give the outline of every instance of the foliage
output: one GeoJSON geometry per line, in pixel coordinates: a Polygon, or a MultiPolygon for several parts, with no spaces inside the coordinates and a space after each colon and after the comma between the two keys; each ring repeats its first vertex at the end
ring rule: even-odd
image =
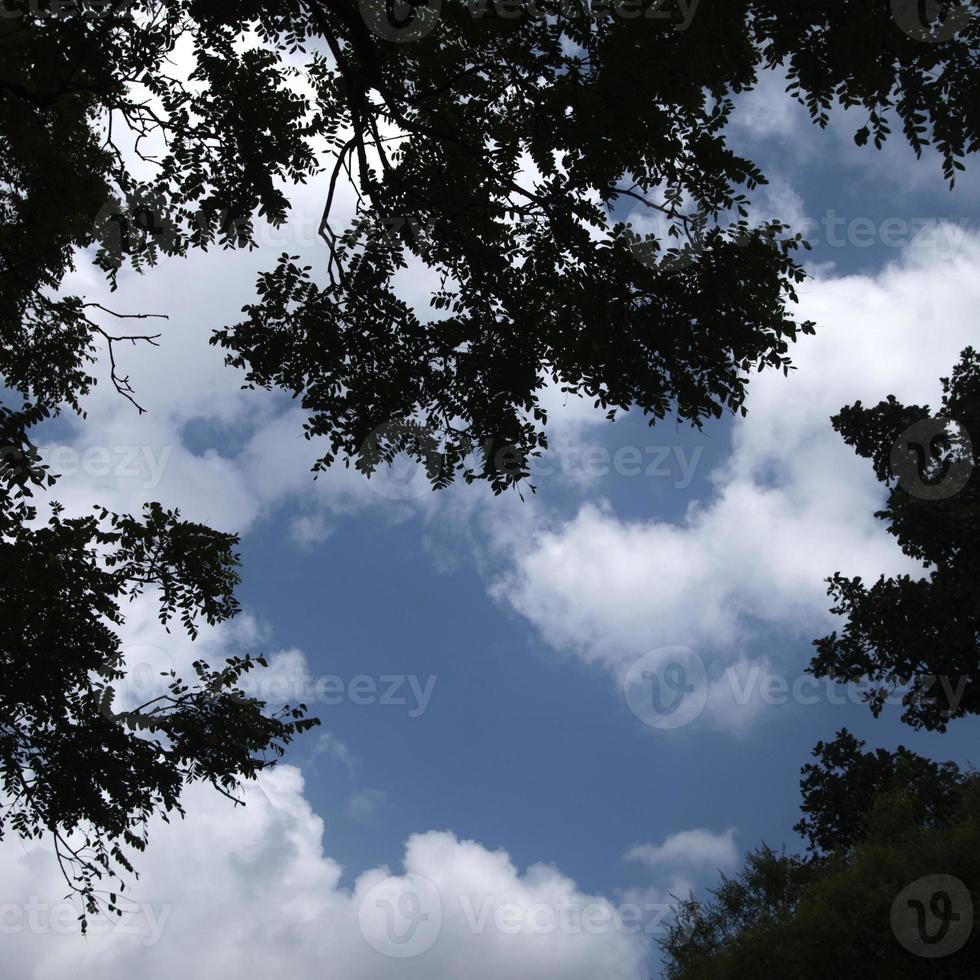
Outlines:
{"type": "Polygon", "coordinates": [[[483,478],[498,492],[526,478],[529,457],[545,445],[542,388],[549,382],[592,399],[611,416],[634,407],[655,421],[672,412],[697,425],[727,411],[742,412],[752,371],[790,368],[789,345],[813,325],[795,322],[790,305],[805,274],[795,258],[802,241],[779,221],[752,225],[749,198],[766,176],[730,148],[725,133],[737,99],[767,70],[781,70],[820,126],[835,105],[864,107],[870,119],[855,139],[880,146],[895,118],[914,149],[937,146],[949,181],[977,146],[977,25],[972,2],[956,3],[945,22],[910,27],[900,0],[844,0],[788,6],[775,0],[704,0],[669,10],[658,0],[634,10],[569,2],[414,2],[407,25],[374,0],[248,0],[237,4],[7,0],[0,21],[0,367],[5,397],[22,407],[0,409],[0,603],[3,607],[0,748],[9,827],[24,837],[51,831],[90,912],[97,905],[99,877],[131,867],[122,847],[142,848],[150,814],[179,810],[180,788],[189,779],[206,780],[225,793],[269,762],[308,721],[299,709],[271,716],[235,688],[256,660],[233,660],[219,672],[198,663],[193,686],[172,677],[167,695],[119,719],[107,692],[123,673],[118,634],[122,602],[145,589],[159,593],[163,620],[219,622],[234,614],[235,540],[150,503],[141,515],[67,516],[55,505],[43,517],[31,498],[53,482],[33,452],[27,432],[64,405],[81,412],[100,345],[107,345],[114,387],[136,401],[113,356],[120,338],[101,324],[112,310],[59,290],[80,249],[87,249],[113,285],[125,265],[140,271],[193,249],[254,247],[260,222],[282,225],[289,215],[285,187],[323,175],[325,269],[302,268],[289,253],[263,277],[242,321],[213,335],[251,385],[283,388],[308,412],[307,436],[325,439],[318,466],[342,460],[368,472],[403,448],[425,463],[434,486],[483,478]],[[426,315],[397,298],[394,281],[412,259],[436,285],[426,315]],[[341,179],[349,179],[356,198],[352,222],[338,218],[341,179]]]}
{"type": "Polygon", "coordinates": [[[635,407],[655,420],[673,411],[693,423],[744,407],[746,380],[758,368],[788,369],[790,343],[811,324],[795,324],[788,306],[804,273],[793,257],[799,242],[780,222],[751,227],[748,197],[766,177],[729,147],[725,129],[737,99],[768,69],[786,72],[791,91],[824,126],[834,105],[863,107],[869,115],[856,140],[881,145],[896,119],[915,150],[936,145],[950,181],[977,144],[976,20],[972,2],[956,3],[943,21],[918,23],[905,0],[847,0],[790,6],[770,0],[702,0],[696,4],[453,0],[413,4],[404,23],[380,0],[320,0],[212,5],[199,2],[50,5],[23,0],[8,4],[2,25],[0,204],[9,219],[0,242],[0,261],[10,278],[0,309],[0,330],[33,356],[6,364],[8,384],[22,391],[43,382],[62,399],[84,390],[96,333],[80,319],[78,300],[45,298],[78,247],[98,246],[98,260],[111,276],[127,261],[139,268],[193,247],[254,245],[257,219],[279,225],[287,218],[284,185],[316,176],[325,151],[332,155],[321,231],[328,250],[325,277],[287,254],[259,282],[259,300],[214,337],[253,384],[290,390],[309,413],[306,435],[326,439],[319,466],[341,458],[368,472],[402,448],[427,464],[434,485],[483,477],[498,491],[528,476],[528,457],[545,444],[541,387],[551,380],[611,413],[635,407]],[[395,295],[394,278],[411,257],[427,269],[433,311],[424,317],[395,295]],[[337,187],[348,175],[357,196],[353,223],[337,229],[337,187]],[[54,341],[57,369],[48,380],[31,367],[54,341]],[[190,78],[169,68],[177,50],[190,78]],[[22,261],[18,247],[43,228],[22,261]]]}
{"type": "Polygon", "coordinates": [[[885,522],[905,553],[929,569],[925,577],[881,576],[871,587],[837,573],[829,582],[835,612],[848,617],[843,630],[815,642],[817,653],[810,668],[815,674],[849,682],[866,679],[874,685],[868,700],[876,716],[894,689],[904,687],[902,719],[915,727],[943,730],[951,719],[980,711],[980,685],[978,647],[980,576],[980,489],[971,434],[980,436],[980,355],[969,347],[943,385],[942,405],[933,416],[928,407],[902,404],[893,396],[869,409],[856,402],[833,419],[834,426],[860,455],[872,460],[877,478],[890,487],[886,507],[875,515],[885,522]]]}
{"type": "Polygon", "coordinates": [[[954,762],[937,763],[916,754],[901,746],[893,753],[881,748],[871,752],[862,752],[864,743],[843,728],[831,743],[818,742],[811,754],[819,761],[803,765],[801,786],[803,819],[793,828],[808,839],[810,850],[819,854],[846,853],[863,840],[867,832],[865,821],[876,800],[888,796],[902,796],[910,807],[917,825],[925,827],[947,826],[953,812],[962,801],[964,776],[954,762]]]}
{"type": "Polygon", "coordinates": [[[924,959],[920,951],[901,944],[895,932],[895,906],[905,890],[938,875],[955,875],[975,897],[980,883],[980,785],[974,775],[960,774],[952,764],[939,766],[902,748],[893,757],[883,751],[861,753],[862,744],[842,731],[835,743],[817,748],[822,764],[805,767],[804,797],[810,820],[803,832],[834,830],[817,836],[828,852],[806,857],[776,853],[764,846],[748,855],[743,870],[733,878],[724,877],[707,902],[692,898],[677,905],[677,919],[661,944],[668,980],[737,980],[762,977],[822,978],[828,976],[859,976],[873,978],[974,978],[980,941],[975,928],[960,949],[936,959],[924,959]],[[858,796],[841,817],[841,795],[854,790],[858,796]],[[938,789],[936,800],[923,798],[938,789]],[[925,774],[920,783],[911,773],[925,774]]]}
{"type": "Polygon", "coordinates": [[[181,520],[178,513],[149,503],[140,518],[100,511],[88,517],[67,517],[58,503],[50,505],[45,522],[31,498],[56,483],[29,440],[28,429],[49,415],[42,406],[16,413],[0,408],[0,736],[0,839],[9,831],[26,840],[51,834],[65,876],[82,899],[81,923],[98,910],[123,912],[119,888],[103,887],[121,872],[135,872],[130,855],[146,846],[148,822],[154,814],[182,813],[180,797],[185,784],[204,780],[232,799],[236,786],[279,758],[294,736],[316,724],[301,705],[268,713],[264,702],[247,696],[237,685],[242,674],[266,663],[262,658],[232,657],[219,670],[197,661],[193,684],[170,673],[159,683],[162,693],[126,711],[113,710],[114,688],[125,676],[124,654],[117,631],[123,620],[121,605],[146,591],[158,597],[161,623],[177,619],[193,638],[199,618],[212,625],[228,619],[239,609],[232,593],[238,579],[234,536],[181,520]]]}

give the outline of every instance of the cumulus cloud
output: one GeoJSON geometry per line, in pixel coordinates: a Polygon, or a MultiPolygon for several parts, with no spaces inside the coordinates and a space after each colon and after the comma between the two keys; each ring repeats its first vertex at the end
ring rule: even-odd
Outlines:
{"type": "MultiPolygon", "coordinates": [[[[242,787],[243,808],[205,786],[193,785],[185,792],[186,820],[151,823],[149,849],[136,857],[140,878],[128,882],[122,920],[94,919],[87,939],[79,938],[78,907],[66,898],[67,886],[47,841],[25,843],[10,835],[0,846],[0,924],[7,975],[48,980],[123,980],[135,974],[161,980],[177,975],[229,978],[247,975],[337,976],[349,980],[487,978],[519,976],[533,980],[589,980],[596,976],[633,980],[647,977],[652,938],[661,931],[670,895],[688,887],[686,871],[699,866],[695,847],[654,869],[655,887],[620,893],[616,900],[588,893],[553,866],[537,864],[518,870],[508,854],[441,830],[413,834],[406,843],[400,868],[374,867],[346,880],[341,866],[323,850],[324,826],[305,797],[302,772],[292,765],[281,765],[242,787]]],[[[162,670],[187,674],[193,658],[213,661],[270,643],[270,630],[248,613],[224,626],[203,628],[197,642],[163,630],[153,613],[152,596],[134,603],[122,633],[129,671],[116,706],[129,707],[157,691],[162,670]]],[[[312,685],[308,663],[300,650],[286,649],[272,653],[256,693],[277,703],[312,685]]],[[[366,822],[390,804],[384,790],[359,787],[347,799],[348,816],[366,822]]],[[[314,742],[311,760],[328,755],[342,764],[353,778],[358,769],[349,745],[326,732],[314,742]]]]}
{"type": "MultiPolygon", "coordinates": [[[[712,474],[713,496],[691,502],[682,520],[622,519],[603,501],[586,501],[569,520],[545,519],[492,581],[492,594],[532,622],[549,645],[622,673],[645,651],[677,643],[692,647],[705,658],[708,679],[717,681],[728,667],[752,664],[751,644],[773,626],[805,641],[830,626],[825,578],[838,570],[872,579],[883,573],[916,570],[873,516],[883,492],[866,461],[858,458],[833,430],[828,419],[843,406],[859,399],[870,405],[892,393],[909,402],[938,404],[940,382],[973,338],[972,319],[980,297],[975,271],[980,255],[980,239],[968,235],[954,257],[932,248],[909,249],[900,261],[875,276],[815,279],[802,292],[799,314],[818,323],[818,334],[795,345],[796,370],[787,378],[772,372],[755,377],[750,386],[748,418],[735,423],[730,457],[712,474]]],[[[734,725],[746,712],[732,711],[731,685],[715,685],[706,713],[734,725]]]]}
{"type": "MultiPolygon", "coordinates": [[[[361,475],[338,466],[315,481],[310,471],[319,448],[303,437],[304,414],[282,394],[242,390],[242,373],[225,365],[223,352],[209,344],[212,330],[235,320],[243,303],[253,297],[256,274],[274,263],[276,254],[287,248],[294,254],[319,252],[309,218],[317,205],[314,189],[297,189],[289,229],[260,229],[263,246],[253,253],[214,251],[187,259],[172,258],[144,275],[123,271],[115,294],[80,255],[78,268],[64,286],[121,313],[166,313],[168,320],[138,321],[158,336],[157,345],[116,345],[115,357],[147,413],[142,416],[109,385],[105,350],[92,371],[101,382],[85,400],[86,419],[63,417],[57,428],[41,431],[37,437],[53,470],[65,477],[57,486],[57,497],[72,510],[85,511],[97,502],[118,511],[137,511],[146,499],[179,505],[187,518],[242,532],[286,503],[294,507],[292,534],[299,543],[316,543],[328,535],[333,519],[381,501],[361,475]]],[[[93,311],[111,332],[120,322],[93,311]]]]}
{"type": "Polygon", "coordinates": [[[143,977],[168,980],[176,975],[230,978],[245,975],[336,977],[352,980],[471,977],[475,980],[517,976],[531,980],[590,980],[597,976],[628,980],[643,979],[648,942],[636,920],[624,921],[609,899],[586,894],[552,866],[534,865],[521,872],[506,854],[442,831],[417,834],[406,842],[402,869],[373,868],[345,887],[341,867],[322,850],[323,825],[304,799],[302,775],[296,768],[284,766],[263,774],[246,792],[247,806],[238,809],[205,787],[190,790],[186,822],[153,827],[151,848],[141,857],[142,878],[130,891],[131,913],[110,928],[100,920],[87,940],[79,941],[73,912],[61,901],[65,888],[46,845],[0,848],[0,919],[7,975],[45,980],[143,977]]]}
{"type": "Polygon", "coordinates": [[[620,902],[646,909],[648,928],[654,930],[662,928],[665,920],[670,921],[672,906],[696,892],[698,884],[716,884],[718,872],[730,872],[738,865],[740,854],[734,842],[735,827],[718,833],[702,828],[684,830],[668,835],[661,844],[642,843],[634,845],[624,856],[625,861],[642,865],[654,875],[654,884],[622,890],[619,894],[620,902]]]}

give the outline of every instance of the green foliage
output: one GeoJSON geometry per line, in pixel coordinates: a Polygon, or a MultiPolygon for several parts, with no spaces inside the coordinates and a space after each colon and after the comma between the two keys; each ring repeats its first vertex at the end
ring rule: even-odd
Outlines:
{"type": "Polygon", "coordinates": [[[927,407],[902,405],[892,396],[870,409],[857,402],[832,419],[835,427],[860,455],[872,461],[878,478],[890,486],[886,507],[878,513],[905,553],[930,569],[924,578],[881,576],[871,587],[837,573],[829,582],[835,612],[848,618],[843,630],[815,642],[817,651],[810,668],[815,674],[845,681],[867,680],[874,684],[868,702],[877,716],[895,688],[905,688],[902,719],[915,727],[943,730],[951,719],[980,711],[978,632],[980,625],[980,484],[975,467],[977,456],[969,436],[980,436],[980,354],[968,347],[949,378],[942,380],[945,395],[934,417],[927,407]]]}
{"type": "Polygon", "coordinates": [[[793,828],[808,839],[810,850],[819,854],[845,853],[857,845],[867,834],[866,819],[876,800],[886,796],[901,796],[911,808],[917,824],[924,827],[947,826],[954,810],[961,803],[964,778],[958,767],[951,762],[937,763],[922,757],[901,746],[894,753],[881,749],[862,753],[864,743],[843,728],[831,743],[818,742],[811,754],[819,760],[802,768],[803,819],[793,828]]]}
{"type": "Polygon", "coordinates": [[[802,829],[826,851],[808,858],[776,853],[764,846],[748,855],[743,870],[733,878],[724,877],[707,902],[692,898],[677,905],[677,917],[662,945],[666,976],[672,980],[752,980],[760,976],[821,980],[828,975],[891,978],[943,977],[949,980],[975,978],[980,939],[974,929],[961,947],[938,959],[924,959],[921,948],[908,949],[896,934],[895,909],[904,891],[940,875],[955,876],[976,899],[980,885],[980,784],[974,776],[961,774],[952,764],[937,765],[902,748],[893,756],[885,752],[861,753],[862,744],[842,731],[834,743],[816,748],[822,764],[804,767],[804,809],[810,814],[802,829]],[[842,796],[854,792],[855,799],[841,807],[842,796]]]}

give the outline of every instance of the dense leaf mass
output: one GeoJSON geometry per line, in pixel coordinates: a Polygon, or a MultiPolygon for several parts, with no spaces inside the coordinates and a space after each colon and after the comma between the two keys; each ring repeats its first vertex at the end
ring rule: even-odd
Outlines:
{"type": "Polygon", "coordinates": [[[302,268],[288,254],[265,276],[244,320],[215,334],[252,385],[283,387],[299,398],[309,414],[307,435],[324,438],[321,466],[339,457],[368,471],[402,447],[427,463],[434,484],[485,477],[497,491],[527,476],[527,457],[545,444],[540,389],[550,380],[612,412],[636,407],[656,420],[672,410],[694,423],[742,407],[751,370],[789,365],[789,345],[802,329],[786,306],[803,274],[793,255],[799,241],[781,225],[749,226],[748,197],[765,175],[729,148],[724,131],[736,98],[770,68],[785,72],[792,92],[823,125],[834,105],[862,106],[869,117],[856,139],[880,144],[897,120],[912,146],[937,145],[950,180],[977,143],[976,19],[973,3],[956,3],[934,22],[905,0],[851,0],[791,5],[765,0],[592,4],[475,0],[413,5],[403,22],[381,0],[206,4],[200,2],[52,5],[30,2],[11,2],[2,24],[0,205],[7,214],[0,251],[5,277],[0,326],[12,350],[3,366],[10,385],[68,399],[91,383],[84,369],[97,335],[71,300],[53,301],[44,289],[60,280],[73,247],[95,245],[106,272],[195,247],[252,245],[257,221],[284,222],[288,208],[283,185],[323,174],[325,269],[302,268]],[[398,296],[392,281],[411,256],[435,285],[425,316],[398,296]],[[349,178],[358,197],[354,221],[335,228],[337,187],[349,178]],[[57,371],[42,379],[32,365],[55,344],[57,371]],[[178,49],[190,80],[171,65],[178,49]]]}
{"type": "MultiPolygon", "coordinates": [[[[677,905],[677,918],[661,946],[668,980],[753,980],[758,977],[824,978],[831,975],[910,979],[928,976],[967,980],[974,977],[980,945],[967,895],[980,884],[980,784],[975,773],[964,773],[951,763],[938,765],[901,747],[895,752],[862,752],[863,744],[843,730],[833,742],[817,746],[818,762],[804,767],[804,832],[819,844],[816,853],[806,857],[776,853],[764,845],[749,854],[740,873],[722,879],[709,900],[685,899],[677,905]],[[938,876],[952,876],[959,884],[958,905],[947,918],[948,927],[962,922],[962,942],[930,952],[928,942],[909,942],[895,916],[908,910],[907,900],[928,902],[930,885],[938,876]]],[[[945,932],[932,923],[924,935],[935,940],[945,932]]]]}
{"type": "Polygon", "coordinates": [[[124,653],[116,631],[123,621],[121,605],[146,590],[158,597],[162,623],[177,619],[193,637],[199,618],[213,625],[230,617],[238,608],[232,592],[238,581],[234,536],[181,520],[179,514],[148,503],[140,518],[100,511],[90,516],[70,518],[54,503],[44,522],[31,497],[55,483],[29,439],[29,429],[48,414],[44,408],[14,413],[0,408],[0,728],[0,839],[10,830],[26,840],[52,834],[63,870],[83,902],[83,915],[124,907],[103,885],[120,871],[133,871],[131,851],[145,848],[147,824],[154,813],[181,812],[180,795],[185,783],[204,780],[231,797],[237,785],[277,759],[295,735],[315,724],[300,706],[268,713],[265,705],[236,686],[242,674],[265,662],[248,657],[230,659],[221,670],[196,662],[194,683],[187,683],[172,673],[161,678],[159,695],[125,709],[114,709],[115,685],[125,677],[124,653]]]}
{"type": "Polygon", "coordinates": [[[810,669],[819,675],[871,683],[870,706],[877,715],[895,690],[902,689],[903,719],[915,727],[943,730],[951,719],[980,711],[980,484],[976,469],[977,447],[972,438],[980,438],[980,354],[968,347],[949,378],[943,380],[944,396],[934,415],[927,406],[903,405],[893,396],[871,408],[856,402],[833,419],[834,426],[860,455],[872,460],[878,479],[890,485],[886,507],[877,514],[908,556],[924,564],[925,576],[881,576],[873,585],[837,574],[829,581],[836,612],[848,617],[844,629],[816,642],[817,652],[810,669]]]}
{"type": "Polygon", "coordinates": [[[802,767],[802,809],[804,816],[794,829],[808,840],[809,849],[816,854],[844,853],[858,845],[868,832],[867,819],[878,799],[887,795],[901,794],[911,808],[916,822],[923,827],[945,827],[962,801],[963,775],[954,763],[935,763],[900,746],[894,753],[881,748],[864,753],[864,743],[843,728],[831,742],[817,742],[812,753],[816,760],[802,767]]]}
{"type": "MultiPolygon", "coordinates": [[[[179,810],[181,785],[198,778],[227,793],[276,757],[294,734],[312,724],[300,707],[272,715],[235,685],[258,661],[234,658],[218,671],[199,662],[194,684],[168,677],[160,699],[126,712],[113,710],[111,687],[124,676],[119,636],[122,603],[145,589],[160,597],[163,621],[220,622],[234,613],[235,540],[150,503],[139,517],[101,512],[78,518],[45,503],[54,480],[32,450],[29,431],[65,406],[81,412],[99,346],[109,346],[111,383],[135,402],[112,346],[123,337],[107,327],[108,307],[59,289],[79,250],[86,248],[112,284],[126,264],[140,271],[193,249],[254,247],[262,224],[287,221],[290,184],[322,181],[323,266],[303,267],[288,253],[263,276],[241,319],[212,336],[252,385],[285,389],[301,402],[323,466],[342,459],[368,472],[403,448],[425,463],[432,484],[484,479],[498,492],[525,479],[530,457],[545,445],[544,384],[587,396],[611,415],[635,407],[655,421],[672,412],[695,424],[744,407],[748,377],[759,369],[789,370],[791,342],[814,327],[793,318],[800,240],[780,221],[753,223],[749,199],[766,175],[730,148],[725,131],[738,99],[768,70],[780,71],[820,126],[836,105],[867,110],[856,142],[880,145],[896,122],[915,149],[937,146],[949,181],[978,144],[977,20],[972,0],[939,6],[891,0],[643,2],[415,1],[406,19],[378,0],[247,0],[238,4],[6,0],[0,22],[0,375],[7,407],[0,407],[0,764],[4,795],[0,833],[53,834],[68,877],[93,910],[101,877],[132,867],[126,853],[143,848],[149,816],[179,810]],[[406,303],[394,286],[410,262],[433,284],[427,311],[406,303]]],[[[901,537],[942,568],[964,560],[914,530],[924,518],[891,502],[901,537]]],[[[942,656],[969,652],[961,615],[942,656]]],[[[862,655],[882,638],[861,639],[858,614],[852,642],[862,655]]]]}

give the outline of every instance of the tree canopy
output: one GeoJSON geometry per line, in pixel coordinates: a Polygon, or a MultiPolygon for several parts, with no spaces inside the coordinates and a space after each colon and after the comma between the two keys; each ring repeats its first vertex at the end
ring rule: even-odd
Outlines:
{"type": "Polygon", "coordinates": [[[401,22],[380,0],[249,3],[218,7],[198,2],[40,4],[11,2],[2,23],[2,87],[3,331],[15,351],[4,366],[11,387],[70,401],[92,382],[84,369],[98,337],[78,298],[50,296],[78,247],[96,246],[107,273],[196,247],[253,245],[256,220],[282,224],[288,211],[285,185],[323,175],[325,270],[306,269],[288,254],[259,281],[259,299],[214,337],[254,385],[284,388],[308,411],[307,435],[324,439],[319,462],[353,461],[367,471],[401,448],[427,463],[436,486],[457,475],[487,479],[498,490],[527,476],[527,456],[543,446],[545,415],[537,396],[548,380],[585,395],[611,413],[635,407],[656,420],[671,411],[695,423],[743,407],[746,380],[755,369],[788,367],[790,343],[810,324],[796,324],[787,305],[804,273],[793,255],[800,242],[781,223],[749,224],[749,195],[766,177],[729,147],[725,129],[737,99],[769,68],[785,72],[791,93],[824,126],[834,106],[861,106],[868,114],[855,139],[881,146],[897,121],[912,147],[937,146],[949,180],[978,144],[977,22],[971,3],[955,4],[937,21],[899,0],[849,0],[791,6],[769,0],[703,0],[698,4],[469,3],[411,4],[401,22]],[[411,256],[438,282],[424,316],[397,295],[392,278],[411,256]],[[351,226],[334,229],[336,194],[348,178],[358,199],[351,226]],[[660,233],[633,229],[631,207],[662,220],[660,233]],[[32,366],[54,353],[44,378],[32,366]],[[178,49],[186,78],[170,67],[178,49]]]}
{"type": "Polygon", "coordinates": [[[902,688],[903,720],[916,727],[943,730],[951,719],[980,712],[980,656],[978,650],[980,575],[980,487],[975,469],[977,457],[970,435],[980,435],[980,355],[969,347],[943,384],[943,402],[934,414],[926,406],[904,405],[893,396],[871,408],[855,402],[832,420],[836,429],[860,455],[872,461],[877,478],[889,486],[887,505],[876,516],[886,522],[905,554],[924,565],[925,577],[883,575],[871,586],[838,573],[829,581],[836,612],[847,618],[843,629],[815,642],[817,649],[810,670],[843,681],[871,681],[870,708],[878,715],[894,690],[902,688]]]}
{"type": "Polygon", "coordinates": [[[107,307],[59,288],[84,249],[113,283],[125,264],[144,271],[163,256],[212,247],[252,248],[260,222],[285,223],[290,184],[322,180],[324,263],[314,270],[287,253],[263,277],[239,324],[217,325],[213,338],[251,385],[282,389],[298,397],[322,466],[343,460],[368,472],[403,449],[425,463],[437,488],[460,474],[500,491],[526,478],[529,457],[545,445],[544,385],[584,395],[610,414],[636,408],[655,421],[672,412],[693,423],[741,410],[752,371],[790,369],[790,344],[814,325],[793,319],[801,240],[781,222],[753,223],[750,198],[766,175],[730,148],[726,131],[738,98],[774,69],[822,127],[835,107],[859,107],[868,114],[855,140],[881,146],[896,123],[915,150],[936,146],[949,182],[978,145],[977,23],[971,3],[953,3],[937,21],[902,0],[847,0],[791,5],[771,0],[702,0],[698,5],[471,2],[414,3],[401,20],[373,0],[252,0],[236,4],[7,0],[0,21],[0,368],[4,387],[0,471],[0,659],[0,764],[6,805],[0,833],[54,834],[69,878],[94,910],[101,876],[132,868],[124,848],[141,849],[149,816],[178,809],[183,783],[203,778],[225,793],[276,757],[294,734],[313,723],[300,707],[273,714],[235,685],[258,661],[234,658],[218,671],[199,662],[193,687],[174,677],[161,699],[119,719],[109,692],[124,670],[118,634],[122,600],[146,589],[160,595],[162,620],[221,622],[235,613],[235,540],[151,502],[141,515],[74,516],[32,500],[54,484],[29,441],[32,428],[63,408],[82,412],[100,346],[109,348],[111,383],[137,401],[113,352],[122,335],[106,326],[107,307]],[[412,261],[438,283],[423,314],[399,296],[393,280],[412,261]],[[354,220],[338,226],[338,199],[350,184],[354,220]]]}
{"type": "Polygon", "coordinates": [[[132,853],[146,847],[148,822],[154,814],[183,813],[179,797],[186,782],[206,781],[231,798],[241,779],[249,779],[278,758],[295,735],[316,724],[300,705],[269,712],[262,701],[246,695],[237,683],[243,674],[266,663],[262,658],[232,657],[219,670],[195,661],[195,681],[189,684],[172,672],[161,681],[161,693],[123,711],[114,707],[115,684],[126,676],[124,652],[117,630],[123,621],[121,604],[146,591],[158,597],[162,623],[177,619],[193,637],[200,619],[212,625],[230,618],[239,608],[232,592],[238,580],[234,537],[188,521],[152,502],[139,517],[101,512],[86,517],[68,516],[56,502],[45,507],[47,520],[31,499],[56,483],[30,441],[29,430],[49,414],[44,406],[16,413],[0,407],[0,666],[0,839],[10,830],[25,840],[50,835],[66,878],[81,898],[83,928],[89,915],[105,910],[121,913],[123,906],[110,881],[122,872],[133,872],[132,853]]]}
{"type": "MultiPolygon", "coordinates": [[[[951,762],[938,763],[905,749],[864,751],[864,743],[844,729],[830,742],[818,742],[802,772],[802,818],[794,829],[807,840],[807,856],[777,854],[765,846],[750,854],[740,875],[723,880],[707,902],[691,898],[678,902],[677,919],[662,947],[671,980],[768,976],[817,977],[835,973],[883,977],[974,976],[978,949],[971,895],[980,881],[980,780],[951,762]]],[[[847,617],[842,631],[819,640],[810,671],[845,682],[872,681],[868,703],[877,717],[895,689],[902,689],[903,720],[915,727],[944,731],[952,719],[978,711],[977,530],[976,454],[969,434],[980,432],[980,355],[968,347],[948,378],[941,379],[944,394],[939,409],[900,403],[893,395],[870,409],[857,401],[831,420],[848,444],[873,463],[878,479],[890,487],[885,508],[877,513],[906,554],[923,564],[924,576],[881,576],[873,586],[837,574],[829,581],[836,612],[847,617]]]]}
{"type": "Polygon", "coordinates": [[[817,847],[809,857],[777,853],[764,845],[749,854],[741,873],[723,879],[707,900],[687,899],[677,905],[677,919],[662,944],[666,976],[672,980],[739,980],[757,977],[821,978],[829,975],[885,978],[942,977],[952,979],[974,977],[980,940],[975,933],[970,892],[980,878],[980,786],[974,773],[963,773],[952,763],[938,765],[901,747],[893,754],[880,750],[862,753],[863,744],[843,729],[832,742],[816,746],[817,762],[804,766],[803,807],[808,816],[799,828],[817,847]]]}

